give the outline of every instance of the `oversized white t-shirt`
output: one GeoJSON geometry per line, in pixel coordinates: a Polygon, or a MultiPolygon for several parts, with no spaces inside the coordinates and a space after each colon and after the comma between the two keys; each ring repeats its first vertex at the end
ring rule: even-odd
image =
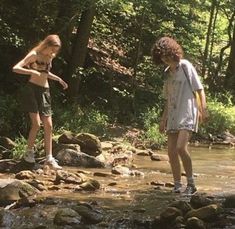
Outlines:
{"type": "Polygon", "coordinates": [[[193,91],[199,90],[203,88],[198,75],[195,69],[191,63],[187,60],[181,59],[177,68],[175,72],[173,73],[166,69],[166,76],[167,78],[164,84],[164,96],[167,101],[168,110],[167,117],[167,132],[174,132],[179,130],[184,129],[192,131],[197,132],[198,126],[198,122],[197,113],[198,109],[193,91]]]}

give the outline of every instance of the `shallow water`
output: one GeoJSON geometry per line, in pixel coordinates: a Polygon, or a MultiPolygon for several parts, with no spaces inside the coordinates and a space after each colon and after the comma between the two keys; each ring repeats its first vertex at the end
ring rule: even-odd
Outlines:
{"type": "MultiPolygon", "coordinates": [[[[159,162],[155,161],[151,161],[150,157],[146,156],[134,156],[134,164],[136,165],[136,169],[144,173],[144,177],[125,177],[117,175],[112,175],[109,168],[103,169],[82,169],[91,173],[96,172],[104,172],[110,174],[108,177],[94,177],[100,182],[101,186],[99,191],[89,193],[85,192],[50,192],[43,194],[49,196],[51,195],[59,197],[73,199],[83,201],[97,201],[99,205],[103,207],[108,213],[109,220],[113,220],[117,217],[133,216],[137,215],[137,217],[155,216],[161,212],[169,203],[176,199],[180,198],[179,195],[171,194],[171,188],[164,188],[161,190],[157,190],[156,186],[149,184],[153,181],[165,182],[172,182],[172,177],[169,163],[165,161],[159,162]],[[117,183],[111,187],[110,183],[117,183]]],[[[199,192],[206,192],[210,194],[223,194],[235,192],[235,166],[234,162],[235,156],[235,149],[227,148],[226,147],[209,149],[209,147],[190,147],[191,156],[192,158],[196,184],[199,192]]],[[[77,172],[78,168],[67,167],[66,169],[77,172]]],[[[183,183],[186,184],[186,178],[183,176],[183,183]]],[[[167,154],[164,150],[158,153],[167,154]]]]}

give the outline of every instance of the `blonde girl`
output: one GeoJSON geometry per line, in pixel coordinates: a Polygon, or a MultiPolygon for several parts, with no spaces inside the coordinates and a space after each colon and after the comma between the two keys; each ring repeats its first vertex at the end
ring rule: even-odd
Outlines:
{"type": "Polygon", "coordinates": [[[46,156],[46,160],[44,164],[49,166],[53,169],[61,169],[62,167],[58,165],[55,159],[52,155],[52,119],[51,100],[48,79],[52,80],[57,81],[62,85],[63,89],[67,89],[68,85],[61,78],[54,74],[50,72],[51,67],[53,58],[56,56],[61,47],[61,43],[60,39],[58,35],[49,35],[35,47],[21,60],[13,67],[13,72],[25,75],[29,75],[30,77],[28,82],[23,93],[22,104],[25,111],[29,113],[29,115],[31,122],[31,128],[28,137],[26,153],[23,157],[24,160],[29,163],[35,163],[34,146],[36,137],[39,130],[41,122],[42,122],[44,130],[44,145],[46,156]]]}

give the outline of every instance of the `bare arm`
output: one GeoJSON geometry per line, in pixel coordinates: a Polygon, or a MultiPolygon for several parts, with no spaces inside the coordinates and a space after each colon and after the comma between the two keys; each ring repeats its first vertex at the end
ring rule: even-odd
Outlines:
{"type": "Polygon", "coordinates": [[[68,88],[68,84],[59,77],[56,75],[50,72],[48,74],[48,78],[52,80],[58,81],[63,87],[64,90],[68,88]]]}
{"type": "Polygon", "coordinates": [[[200,99],[201,104],[202,120],[204,121],[208,118],[207,105],[206,100],[206,96],[204,90],[199,90],[197,91],[200,99]]]}
{"type": "Polygon", "coordinates": [[[27,75],[40,75],[40,72],[36,71],[37,70],[29,69],[26,68],[24,67],[31,63],[35,61],[36,59],[36,53],[34,52],[30,52],[25,58],[21,60],[12,68],[13,72],[20,74],[27,75]]]}

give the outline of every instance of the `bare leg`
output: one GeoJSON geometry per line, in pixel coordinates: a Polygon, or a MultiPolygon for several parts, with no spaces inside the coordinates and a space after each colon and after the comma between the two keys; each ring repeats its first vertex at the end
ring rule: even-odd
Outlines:
{"type": "Polygon", "coordinates": [[[177,153],[176,147],[177,145],[178,133],[169,133],[168,136],[168,154],[172,171],[174,182],[180,182],[181,180],[181,168],[178,154],[177,153]]]}
{"type": "Polygon", "coordinates": [[[187,178],[192,178],[193,175],[192,170],[192,161],[190,155],[188,151],[188,143],[191,136],[191,132],[186,130],[180,130],[178,134],[177,144],[176,149],[177,153],[180,155],[187,178]]]}
{"type": "Polygon", "coordinates": [[[42,116],[42,120],[44,129],[44,145],[47,158],[48,157],[52,157],[52,117],[50,116],[42,116]]]}
{"type": "Polygon", "coordinates": [[[58,164],[55,159],[52,155],[52,127],[53,129],[52,121],[52,117],[50,116],[42,116],[42,118],[44,129],[44,141],[46,156],[46,160],[44,164],[44,168],[49,166],[51,168],[55,170],[62,169],[62,167],[58,165],[58,164]]]}
{"type": "Polygon", "coordinates": [[[27,145],[28,143],[28,149],[31,150],[33,149],[37,134],[40,128],[40,117],[38,113],[29,113],[30,118],[31,122],[31,127],[28,137],[27,145]]]}

